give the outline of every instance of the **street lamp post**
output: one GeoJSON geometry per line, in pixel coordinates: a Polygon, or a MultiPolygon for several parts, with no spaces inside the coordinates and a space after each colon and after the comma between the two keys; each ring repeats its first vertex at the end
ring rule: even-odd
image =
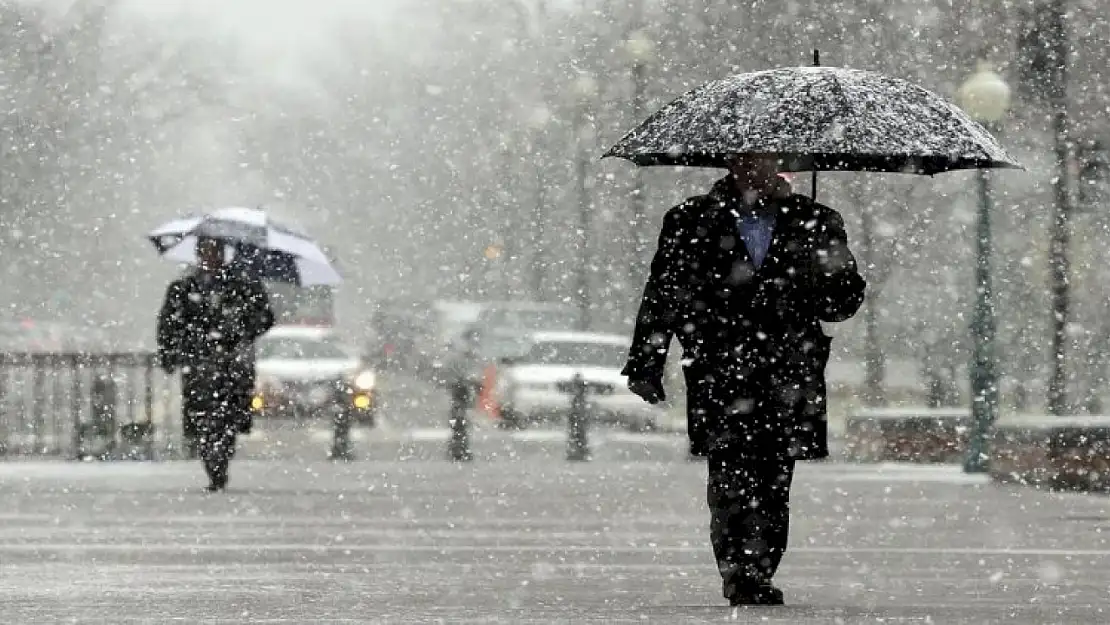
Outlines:
{"type": "MultiPolygon", "coordinates": [[[[995,347],[996,326],[991,271],[991,259],[993,252],[991,225],[992,202],[989,173],[981,168],[977,171],[978,213],[976,236],[976,296],[971,327],[973,351],[969,380],[972,397],[972,427],[964,468],[967,473],[985,472],[988,468],[987,437],[998,415],[999,393],[997,362],[995,347]]],[[[978,71],[962,85],[959,95],[961,105],[970,115],[989,129],[995,129],[1008,112],[1011,94],[1010,89],[1003,79],[986,64],[980,64],[978,71]]]]}
{"type": "Polygon", "coordinates": [[[519,231],[518,226],[520,210],[515,201],[512,161],[519,157],[514,154],[514,136],[510,133],[504,133],[501,138],[500,147],[500,159],[498,175],[499,185],[499,211],[497,219],[498,240],[502,248],[499,264],[498,283],[499,295],[507,300],[512,298],[517,281],[517,262],[519,246],[519,231]]]}
{"type": "Polygon", "coordinates": [[[535,176],[535,195],[532,210],[532,224],[533,230],[530,271],[532,296],[536,301],[545,300],[547,228],[549,217],[547,209],[547,180],[546,169],[548,164],[543,157],[547,151],[547,131],[551,118],[551,113],[545,105],[534,109],[529,119],[530,143],[528,157],[532,164],[535,176]]]}
{"type": "MultiPolygon", "coordinates": [[[[635,123],[639,123],[647,116],[646,101],[646,72],[648,64],[654,61],[656,54],[656,44],[644,30],[637,30],[631,34],[625,43],[625,50],[631,62],[632,91],[632,107],[635,123]]],[[[647,215],[643,173],[640,167],[632,171],[633,181],[630,199],[631,208],[630,257],[630,266],[633,274],[629,276],[633,281],[641,280],[645,271],[643,256],[643,252],[650,242],[647,237],[648,219],[647,215]]]]}
{"type": "Polygon", "coordinates": [[[578,217],[579,239],[577,298],[580,311],[579,325],[581,330],[587,330],[590,324],[590,251],[591,205],[588,181],[590,159],[585,136],[590,126],[590,110],[598,91],[597,83],[591,76],[583,74],[575,81],[574,92],[577,97],[573,147],[574,151],[576,192],[578,207],[578,217]]]}
{"type": "Polygon", "coordinates": [[[1050,253],[1053,340],[1052,345],[1053,369],[1048,391],[1048,412],[1054,416],[1062,416],[1072,411],[1068,394],[1068,360],[1070,339],[1068,332],[1071,303],[1069,283],[1071,268],[1069,253],[1071,235],[1070,228],[1071,215],[1069,162],[1071,158],[1069,142],[1067,95],[1068,72],[1067,67],[1068,49],[1067,0],[1052,0],[1049,5],[1051,19],[1048,30],[1048,37],[1051,53],[1048,86],[1052,111],[1052,125],[1057,172],[1053,184],[1054,195],[1050,253]]]}

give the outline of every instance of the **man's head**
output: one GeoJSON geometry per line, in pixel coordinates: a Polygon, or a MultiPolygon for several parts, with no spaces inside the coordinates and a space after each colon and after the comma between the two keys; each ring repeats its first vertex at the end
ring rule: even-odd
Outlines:
{"type": "Polygon", "coordinates": [[[779,184],[779,179],[777,175],[781,170],[781,162],[776,157],[752,155],[738,155],[730,162],[729,170],[741,192],[755,192],[764,197],[772,195],[779,184]]]}
{"type": "Polygon", "coordinates": [[[207,237],[198,238],[196,249],[198,261],[201,268],[207,270],[212,270],[219,269],[224,263],[224,244],[218,239],[207,237]]]}

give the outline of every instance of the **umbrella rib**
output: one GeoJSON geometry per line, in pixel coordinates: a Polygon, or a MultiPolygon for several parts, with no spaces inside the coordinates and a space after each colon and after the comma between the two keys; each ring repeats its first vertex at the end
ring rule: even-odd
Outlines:
{"type": "MultiPolygon", "coordinates": [[[[851,98],[849,98],[845,89],[839,81],[839,76],[834,72],[829,72],[831,86],[840,100],[844,101],[844,106],[842,110],[846,110],[849,115],[849,119],[855,118],[858,113],[851,98]]],[[[831,121],[831,125],[835,125],[839,122],[834,111],[831,121]]],[[[815,172],[818,168],[815,158],[814,167],[815,172]]]]}

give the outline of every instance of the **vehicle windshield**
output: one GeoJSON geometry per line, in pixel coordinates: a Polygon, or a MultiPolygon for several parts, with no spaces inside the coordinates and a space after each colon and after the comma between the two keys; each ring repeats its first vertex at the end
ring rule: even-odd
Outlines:
{"type": "Polygon", "coordinates": [[[600,367],[623,368],[627,356],[627,348],[614,344],[586,342],[541,342],[533,345],[522,361],[531,364],[594,366],[600,367]]]}
{"type": "Polygon", "coordinates": [[[257,356],[259,360],[276,359],[307,360],[323,360],[346,359],[352,357],[336,340],[301,337],[264,337],[257,342],[257,356]]]}

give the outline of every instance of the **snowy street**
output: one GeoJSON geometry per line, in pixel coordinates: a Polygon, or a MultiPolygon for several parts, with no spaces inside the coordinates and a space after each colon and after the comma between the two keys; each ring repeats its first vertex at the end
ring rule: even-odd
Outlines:
{"type": "MultiPolygon", "coordinates": [[[[375,429],[353,428],[351,434],[353,454],[359,460],[439,461],[446,457],[450,431],[445,427],[402,428],[384,423],[375,429]]],[[[565,427],[539,427],[516,431],[499,430],[488,420],[470,428],[470,449],[478,461],[533,459],[563,462],[568,434],[565,427]]],[[[270,425],[240,439],[240,457],[254,459],[311,461],[325,458],[332,445],[334,432],[327,423],[318,421],[306,427],[278,426],[270,425]]],[[[610,461],[652,461],[665,462],[684,460],[687,450],[685,435],[671,432],[636,433],[613,428],[596,427],[589,430],[587,436],[591,452],[596,459],[610,461]]]]}
{"type": "Polygon", "coordinates": [[[562,622],[959,623],[1107,623],[1106,589],[1110,583],[1110,548],[1101,537],[1110,524],[1103,499],[996,487],[951,468],[812,464],[801,467],[796,481],[791,545],[778,580],[787,594],[787,608],[750,609],[734,615],[721,598],[707,539],[703,465],[681,461],[658,462],[609,458],[572,466],[554,455],[457,466],[440,460],[331,462],[244,460],[234,465],[228,494],[204,495],[200,468],[185,462],[86,464],[18,461],[0,464],[0,495],[5,503],[0,540],[5,623],[107,622],[346,623],[562,622]]]}
{"type": "Polygon", "coordinates": [[[779,625],[1110,625],[1110,0],[834,0],[830,2],[683,0],[0,0],[0,253],[0,625],[87,623],[363,624],[744,623],[779,625]]]}

